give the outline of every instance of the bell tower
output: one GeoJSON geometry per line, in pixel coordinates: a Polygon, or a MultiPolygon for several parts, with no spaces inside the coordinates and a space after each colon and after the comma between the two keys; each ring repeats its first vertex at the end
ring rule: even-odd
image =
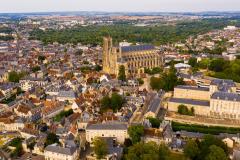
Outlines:
{"type": "Polygon", "coordinates": [[[111,65],[110,65],[112,50],[112,38],[110,37],[104,37],[103,40],[103,58],[102,56],[103,64],[103,71],[107,73],[109,73],[109,72],[111,65]]]}

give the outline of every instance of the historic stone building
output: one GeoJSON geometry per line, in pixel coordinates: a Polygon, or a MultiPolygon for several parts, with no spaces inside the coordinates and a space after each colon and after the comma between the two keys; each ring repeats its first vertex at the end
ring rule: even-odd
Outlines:
{"type": "Polygon", "coordinates": [[[173,97],[169,99],[168,106],[168,110],[170,111],[177,112],[178,110],[178,106],[182,104],[188,107],[189,109],[194,108],[195,112],[196,115],[200,115],[217,118],[238,119],[239,121],[240,117],[240,96],[239,92],[237,92],[236,84],[231,80],[213,79],[215,80],[212,80],[209,87],[186,86],[176,86],[174,89],[174,93],[173,97]]]}
{"type": "Polygon", "coordinates": [[[125,72],[127,76],[132,75],[140,75],[138,74],[144,73],[144,68],[148,68],[161,67],[163,64],[163,54],[160,54],[159,50],[157,50],[154,46],[150,45],[146,45],[124,46],[120,46],[114,47],[112,42],[112,38],[110,37],[104,37],[103,40],[103,70],[105,73],[118,75],[119,68],[122,64],[125,68],[125,72]]]}

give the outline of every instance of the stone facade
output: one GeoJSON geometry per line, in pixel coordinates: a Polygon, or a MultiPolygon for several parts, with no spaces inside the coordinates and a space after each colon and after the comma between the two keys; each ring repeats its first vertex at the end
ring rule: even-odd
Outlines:
{"type": "Polygon", "coordinates": [[[147,68],[162,67],[163,63],[163,54],[160,54],[160,53],[154,46],[150,45],[146,45],[126,46],[122,46],[114,47],[112,42],[112,38],[110,37],[104,37],[103,40],[103,70],[105,73],[118,75],[119,68],[122,64],[125,68],[125,72],[127,76],[132,75],[138,75],[142,73],[144,73],[144,68],[147,68]]]}
{"type": "Polygon", "coordinates": [[[126,124],[118,123],[114,124],[108,123],[104,123],[102,124],[94,124],[87,126],[86,131],[86,139],[90,144],[95,139],[93,138],[100,137],[112,137],[116,139],[119,143],[123,144],[126,138],[128,138],[127,127],[127,125],[126,124]]]}
{"type": "Polygon", "coordinates": [[[235,83],[233,81],[229,80],[214,79],[211,83],[209,87],[209,88],[198,87],[188,86],[179,86],[175,87],[174,92],[174,97],[169,100],[168,105],[168,110],[170,111],[177,112],[178,110],[178,106],[182,104],[188,107],[189,109],[193,107],[195,111],[195,114],[217,118],[236,119],[240,119],[240,97],[239,93],[235,92],[237,91],[235,83]]]}

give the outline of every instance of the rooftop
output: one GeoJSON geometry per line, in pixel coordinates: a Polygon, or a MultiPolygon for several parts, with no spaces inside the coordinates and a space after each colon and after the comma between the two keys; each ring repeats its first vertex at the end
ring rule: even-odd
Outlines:
{"type": "Polygon", "coordinates": [[[216,79],[212,80],[210,85],[214,85],[218,86],[218,90],[221,91],[226,92],[232,87],[236,87],[236,85],[233,80],[229,80],[219,79],[216,79]]]}
{"type": "Polygon", "coordinates": [[[98,124],[92,124],[87,127],[87,130],[127,130],[127,124],[119,123],[100,123],[98,124]]]}
{"type": "Polygon", "coordinates": [[[148,113],[149,111],[152,112],[156,113],[160,105],[161,101],[162,100],[158,97],[155,97],[152,101],[148,109],[148,113]]]}
{"type": "Polygon", "coordinates": [[[216,92],[212,94],[211,99],[218,99],[232,101],[240,101],[240,95],[236,93],[221,92],[216,92]]]}
{"type": "Polygon", "coordinates": [[[197,100],[188,99],[180,98],[172,98],[168,101],[171,102],[173,102],[183,104],[197,105],[202,106],[210,106],[210,102],[209,101],[197,100]]]}
{"type": "Polygon", "coordinates": [[[174,88],[177,88],[183,89],[194,90],[205,91],[209,91],[209,88],[201,87],[193,86],[183,85],[179,85],[174,88]]]}
{"type": "Polygon", "coordinates": [[[75,147],[65,148],[58,146],[50,145],[46,147],[45,150],[51,152],[53,152],[61,154],[69,155],[73,155],[73,154],[76,150],[78,148],[75,147]]]}
{"type": "Polygon", "coordinates": [[[156,48],[152,45],[136,45],[134,46],[125,46],[121,47],[121,51],[124,52],[131,52],[142,51],[149,50],[153,50],[156,48]]]}

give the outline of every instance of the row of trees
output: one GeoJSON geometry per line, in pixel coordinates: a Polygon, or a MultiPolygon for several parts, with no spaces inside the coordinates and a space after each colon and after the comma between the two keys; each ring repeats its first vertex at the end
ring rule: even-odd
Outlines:
{"type": "Polygon", "coordinates": [[[188,115],[193,116],[195,112],[194,108],[192,106],[191,109],[188,109],[188,107],[184,105],[179,105],[178,108],[178,113],[184,115],[188,115]]]}
{"type": "MultiPolygon", "coordinates": [[[[63,44],[67,43],[71,43],[75,44],[79,43],[86,44],[101,44],[103,36],[111,35],[114,41],[118,42],[122,41],[126,39],[134,43],[138,42],[149,43],[157,45],[163,44],[172,43],[184,40],[191,35],[195,35],[205,33],[211,30],[216,29],[220,29],[232,23],[231,19],[206,19],[202,20],[189,22],[182,22],[175,25],[165,25],[147,26],[143,27],[130,25],[126,24],[119,24],[104,26],[96,25],[88,26],[84,26],[86,27],[80,26],[75,28],[71,28],[60,30],[54,30],[50,29],[45,31],[39,29],[33,30],[30,34],[30,39],[37,39],[42,41],[47,44],[48,43],[58,42],[63,44]]],[[[239,23],[239,21],[235,21],[235,23],[239,23]]]]}
{"type": "Polygon", "coordinates": [[[192,160],[228,160],[228,158],[227,156],[229,151],[228,148],[225,143],[222,142],[221,139],[219,139],[213,136],[209,135],[208,135],[204,137],[202,141],[195,140],[189,140],[184,148],[184,152],[185,156],[192,160]]]}
{"type": "Polygon", "coordinates": [[[193,125],[195,124],[185,124],[176,122],[172,122],[172,125],[173,131],[179,131],[183,130],[191,132],[198,132],[208,134],[219,135],[217,134],[224,133],[235,134],[240,132],[240,128],[227,127],[213,126],[193,125]]]}

